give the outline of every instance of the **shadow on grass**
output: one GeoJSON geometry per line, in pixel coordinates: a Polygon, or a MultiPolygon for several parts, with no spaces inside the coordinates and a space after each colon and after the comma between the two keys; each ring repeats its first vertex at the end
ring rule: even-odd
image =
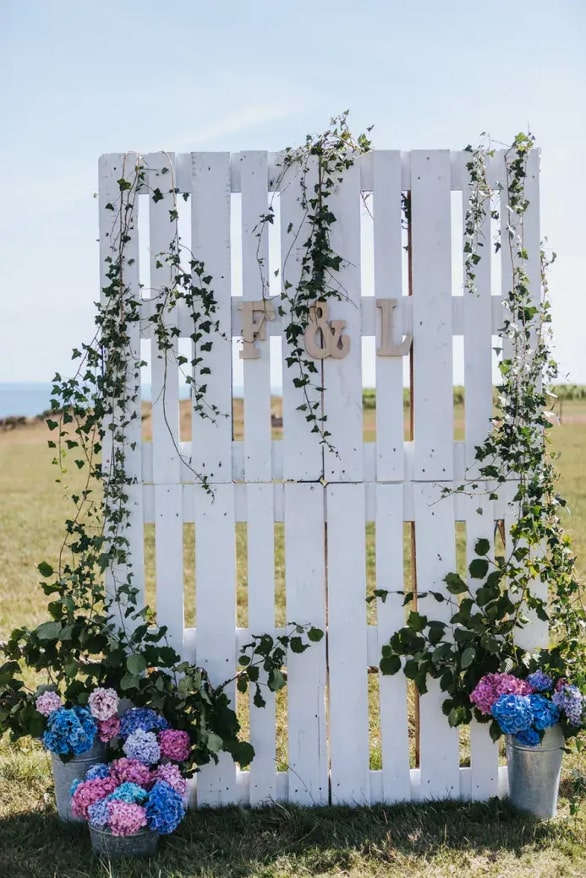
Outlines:
{"type": "MultiPolygon", "coordinates": [[[[498,875],[508,854],[518,861],[528,847],[534,855],[555,849],[578,865],[578,871],[563,873],[581,875],[580,864],[586,869],[586,854],[579,841],[584,832],[565,819],[541,824],[514,811],[507,803],[492,799],[487,805],[446,802],[387,807],[302,809],[287,805],[255,810],[232,808],[191,812],[176,833],[162,840],[157,854],[151,861],[118,861],[110,864],[93,856],[86,827],[60,825],[54,814],[25,813],[0,820],[0,876],[8,878],[184,878],[253,878],[272,878],[303,875],[417,875],[442,874],[442,862],[447,874],[484,875],[492,862],[498,875]],[[428,871],[435,864],[441,872],[428,871]],[[482,870],[475,872],[475,861],[482,870]]],[[[531,875],[530,871],[513,873],[531,875]]]]}

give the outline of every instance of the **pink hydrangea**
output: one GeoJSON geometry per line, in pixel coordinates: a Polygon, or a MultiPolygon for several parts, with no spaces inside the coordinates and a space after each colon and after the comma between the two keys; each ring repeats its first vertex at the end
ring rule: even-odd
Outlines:
{"type": "Polygon", "coordinates": [[[105,777],[82,782],[76,788],[73,794],[71,804],[71,809],[74,816],[81,817],[88,820],[88,807],[93,804],[104,798],[115,790],[117,786],[116,780],[112,777],[105,777]]]}
{"type": "Polygon", "coordinates": [[[119,716],[115,715],[105,720],[98,720],[97,723],[99,740],[105,743],[117,736],[120,730],[120,721],[119,716]]]}
{"type": "Polygon", "coordinates": [[[131,782],[146,788],[152,781],[151,771],[148,766],[136,760],[129,759],[125,756],[113,761],[111,767],[112,776],[116,779],[117,784],[121,784],[125,782],[131,782]]]}
{"type": "Polygon", "coordinates": [[[184,796],[186,789],[186,780],[183,778],[177,765],[168,763],[160,766],[155,773],[154,779],[158,781],[163,781],[169,784],[179,795],[184,796]]]}
{"type": "Polygon", "coordinates": [[[109,804],[109,826],[113,836],[128,836],[134,834],[147,825],[145,808],[135,803],[129,803],[118,800],[111,800],[109,804]]]}
{"type": "Polygon", "coordinates": [[[483,676],[471,694],[470,699],[480,712],[486,715],[490,715],[492,706],[500,696],[506,694],[529,695],[533,690],[527,682],[513,675],[504,673],[491,673],[483,676]]]}
{"type": "Polygon", "coordinates": [[[56,692],[48,690],[39,695],[35,701],[35,705],[38,712],[45,716],[49,716],[53,712],[63,706],[62,700],[56,692]]]}
{"type": "Polygon", "coordinates": [[[182,762],[189,756],[190,748],[190,739],[188,733],[184,731],[167,729],[160,732],[158,738],[160,748],[161,756],[169,759],[175,762],[182,762]]]}
{"type": "Polygon", "coordinates": [[[88,704],[91,714],[95,719],[103,721],[108,720],[116,714],[118,708],[119,698],[115,690],[110,688],[106,689],[101,687],[92,692],[89,697],[88,704]]]}

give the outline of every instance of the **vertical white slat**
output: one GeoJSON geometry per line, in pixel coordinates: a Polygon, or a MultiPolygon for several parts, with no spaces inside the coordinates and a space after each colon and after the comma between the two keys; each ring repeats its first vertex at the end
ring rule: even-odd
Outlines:
{"type": "MultiPolygon", "coordinates": [[[[401,152],[377,150],[373,155],[374,199],[374,261],[375,297],[402,300],[401,181],[401,152]]],[[[404,474],[403,445],[403,357],[376,356],[376,472],[378,481],[393,481],[402,479],[404,474]]],[[[381,311],[377,308],[375,313],[378,325],[377,347],[380,340],[381,311]]],[[[397,324],[395,342],[399,345],[402,339],[401,326],[397,324]]],[[[397,309],[394,323],[398,324],[397,309]]]]}
{"type": "MultiPolygon", "coordinates": [[[[485,800],[498,794],[498,765],[499,755],[498,746],[491,740],[488,724],[483,724],[473,721],[470,727],[470,738],[471,760],[470,767],[472,800],[485,800]]],[[[466,526],[466,562],[468,567],[476,555],[474,550],[478,539],[486,539],[490,546],[487,558],[494,563],[494,507],[487,494],[469,494],[463,493],[456,498],[457,504],[463,509],[466,526]]],[[[482,580],[469,578],[470,586],[475,590],[482,584],[482,580]]]]}
{"type": "Polygon", "coordinates": [[[453,411],[451,249],[451,177],[450,152],[445,150],[428,152],[416,150],[411,153],[412,262],[413,354],[414,476],[420,480],[450,480],[453,472],[453,411]]]}
{"type": "MultiPolygon", "coordinates": [[[[152,431],[155,516],[155,551],[156,605],[158,624],[167,626],[170,642],[178,651],[182,652],[184,624],[183,601],[183,534],[179,440],[179,411],[178,388],[177,340],[173,338],[169,351],[159,350],[155,329],[152,341],[152,431]]],[[[156,303],[163,303],[174,283],[174,270],[167,257],[173,250],[177,232],[177,222],[171,213],[176,207],[176,196],[174,192],[174,155],[161,152],[145,156],[147,176],[150,222],[150,298],[156,303]],[[158,188],[162,197],[155,200],[152,192],[158,188]]],[[[163,320],[170,330],[177,325],[176,308],[165,308],[163,320]]]]}
{"type": "MultiPolygon", "coordinates": [[[[516,235],[516,225],[514,215],[508,210],[508,179],[507,168],[504,149],[496,152],[491,164],[496,183],[500,188],[499,211],[499,220],[501,268],[502,319],[499,331],[507,318],[511,319],[511,311],[505,306],[508,301],[512,289],[513,279],[513,269],[512,248],[515,244],[514,236],[511,240],[509,229],[516,235]]],[[[502,359],[510,359],[513,355],[513,347],[509,338],[505,337],[500,333],[502,340],[502,359]]]]}
{"type": "MultiPolygon", "coordinates": [[[[275,626],[274,545],[274,494],[272,484],[255,484],[246,485],[247,511],[248,601],[248,624],[251,634],[261,634],[273,632],[275,626]]],[[[253,806],[276,800],[276,715],[274,694],[265,687],[263,694],[266,704],[261,710],[253,705],[253,692],[250,693],[250,739],[256,754],[250,768],[249,804],[253,806]]],[[[261,682],[265,682],[264,673],[261,669],[261,682]]]]}
{"type": "MultiPolygon", "coordinates": [[[[258,151],[239,154],[242,207],[242,244],[243,300],[261,302],[268,297],[269,270],[268,227],[266,223],[260,225],[260,218],[268,213],[268,168],[267,153],[258,151]]],[[[270,329],[265,316],[264,339],[256,342],[255,347],[259,354],[258,358],[244,359],[243,366],[244,394],[244,456],[245,476],[247,481],[270,481],[272,477],[271,402],[270,349],[270,329]]],[[[262,313],[254,313],[255,320],[263,320],[262,313]]]]}
{"type": "MultiPolygon", "coordinates": [[[[284,330],[288,323],[290,310],[287,302],[281,300],[283,334],[282,341],[283,375],[283,478],[290,480],[309,481],[321,478],[323,471],[323,453],[317,434],[311,432],[311,424],[307,422],[305,413],[297,408],[306,402],[301,388],[294,386],[293,381],[301,377],[297,366],[288,366],[287,359],[290,355],[291,347],[286,342],[284,330]]],[[[304,250],[303,245],[308,238],[309,228],[301,202],[302,193],[301,186],[302,178],[298,166],[293,166],[287,170],[281,185],[280,207],[281,211],[281,278],[284,289],[288,284],[287,294],[290,298],[295,294],[301,274],[301,262],[304,250]]],[[[306,181],[310,197],[317,179],[317,171],[314,163],[306,181]]],[[[317,363],[318,373],[311,376],[313,386],[321,386],[321,365],[317,363]]],[[[309,394],[312,401],[321,399],[313,389],[309,394]]]]}
{"type": "MultiPolygon", "coordinates": [[[[194,258],[204,263],[203,278],[211,277],[209,285],[213,291],[217,305],[212,321],[218,321],[218,329],[205,334],[199,342],[194,342],[193,349],[196,356],[203,356],[209,372],[202,374],[196,366],[194,377],[197,383],[207,385],[206,400],[220,410],[217,416],[207,408],[208,417],[203,417],[194,410],[192,420],[192,465],[196,473],[203,474],[210,483],[230,483],[232,478],[231,458],[232,448],[232,375],[230,225],[230,153],[192,153],[192,250],[194,258]],[[201,351],[201,343],[213,342],[211,350],[201,351]]],[[[202,286],[202,279],[194,273],[193,282],[196,287],[202,286]]]]}
{"type": "MultiPolygon", "coordinates": [[[[416,544],[416,570],[419,589],[437,591],[450,598],[442,577],[456,569],[454,502],[453,496],[442,497],[440,486],[427,483],[413,485],[416,544]]],[[[458,798],[460,789],[459,768],[459,739],[458,730],[449,726],[447,718],[442,712],[442,703],[446,697],[437,680],[428,680],[428,693],[420,696],[420,722],[421,798],[458,798]]],[[[420,598],[418,607],[421,613],[442,621],[449,621],[453,609],[447,600],[440,604],[432,596],[420,598]]]]}
{"type": "Polygon", "coordinates": [[[323,361],[324,411],[327,417],[326,428],[331,434],[329,441],[332,447],[324,446],[324,471],[326,479],[332,481],[361,481],[363,477],[363,434],[362,395],[361,292],[360,183],[360,167],[356,163],[344,172],[342,181],[336,185],[329,199],[329,207],[336,220],[331,227],[330,245],[334,253],[342,257],[341,267],[330,280],[332,287],[339,289],[342,301],[328,300],[329,321],[345,321],[342,335],[348,339],[349,351],[344,358],[326,357],[323,361]]]}
{"type": "MultiPolygon", "coordinates": [[[[289,801],[301,805],[323,805],[328,803],[328,763],[325,706],[326,672],[326,636],[320,642],[313,644],[302,654],[291,653],[288,657],[288,769],[289,801]]],[[[324,490],[320,484],[290,484],[285,484],[285,571],[287,619],[300,624],[312,624],[326,633],[326,577],[324,533],[324,490]]]]}
{"type": "MultiPolygon", "coordinates": [[[[474,290],[464,289],[464,374],[465,396],[465,461],[468,478],[475,478],[478,472],[478,466],[475,456],[475,448],[482,444],[490,429],[490,420],[492,413],[492,355],[491,242],[490,204],[486,204],[486,215],[480,224],[478,232],[480,261],[474,268],[475,276],[474,290]]],[[[462,197],[462,209],[464,218],[470,204],[470,174],[466,167],[470,154],[465,152],[458,155],[463,184],[462,197]]]]}
{"type": "Polygon", "coordinates": [[[349,804],[362,805],[370,803],[367,656],[365,530],[365,489],[363,484],[330,485],[326,488],[328,580],[328,630],[331,784],[331,804],[349,804]]]}
{"type": "MultiPolygon", "coordinates": [[[[379,655],[383,646],[405,622],[405,609],[403,605],[403,595],[395,593],[403,590],[404,581],[403,558],[403,488],[401,484],[389,485],[377,484],[376,489],[376,519],[375,526],[376,548],[376,587],[390,592],[384,601],[378,599],[377,608],[379,655]]],[[[380,697],[380,716],[382,751],[383,797],[385,802],[408,801],[411,797],[406,677],[400,673],[393,676],[379,675],[380,697]]]]}
{"type": "MultiPolygon", "coordinates": [[[[128,527],[126,533],[129,543],[129,564],[106,572],[106,586],[110,594],[115,594],[116,585],[131,578],[133,587],[138,588],[137,602],[140,607],[144,602],[144,532],[142,486],[141,398],[140,379],[140,325],[137,321],[128,323],[129,349],[127,380],[130,404],[123,418],[128,422],[124,430],[125,442],[125,470],[132,483],[127,486],[128,527]]],[[[133,210],[120,214],[121,195],[118,180],[122,178],[130,182],[134,180],[139,156],[134,153],[103,155],[99,162],[100,279],[102,304],[106,301],[103,289],[111,283],[107,275],[111,262],[119,258],[121,218],[129,224],[125,231],[129,239],[123,246],[125,257],[122,279],[128,300],[139,304],[141,297],[139,278],[138,245],[138,222],[139,200],[137,195],[132,196],[133,210]]],[[[112,453],[111,433],[106,423],[102,450],[104,471],[107,472],[112,453]]],[[[123,414],[115,404],[115,416],[118,420],[123,414]]]]}
{"type": "MultiPolygon", "coordinates": [[[[215,484],[212,494],[202,486],[196,486],[195,497],[196,569],[196,621],[197,664],[206,669],[213,685],[217,686],[234,676],[236,666],[235,645],[236,610],[236,567],[234,485],[215,484]]],[[[221,806],[235,803],[237,799],[235,766],[229,754],[221,753],[218,765],[203,766],[198,776],[197,797],[199,806],[221,806]]],[[[235,705],[235,687],[232,682],[224,691],[235,705]]]]}

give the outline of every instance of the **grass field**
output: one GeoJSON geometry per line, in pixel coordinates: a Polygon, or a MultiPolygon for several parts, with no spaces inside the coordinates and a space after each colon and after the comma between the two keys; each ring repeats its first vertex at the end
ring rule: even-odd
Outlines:
{"type": "MultiPolygon", "coordinates": [[[[5,741],[0,744],[0,878],[93,878],[102,877],[189,878],[193,876],[288,878],[299,875],[326,876],[407,876],[435,878],[456,875],[519,878],[577,878],[586,875],[586,804],[577,817],[570,816],[571,770],[586,771],[576,757],[566,757],[559,818],[541,825],[512,812],[506,802],[493,801],[485,805],[446,803],[386,808],[306,810],[280,806],[253,812],[239,808],[191,813],[178,832],[163,843],[159,854],[148,864],[109,864],[93,859],[84,828],[65,829],[57,824],[52,796],[49,761],[45,753],[29,741],[14,748],[5,741]]],[[[44,597],[38,586],[37,564],[43,560],[56,563],[68,506],[61,487],[56,484],[44,424],[35,424],[0,434],[0,639],[19,623],[33,624],[45,620],[44,597]]],[[[567,527],[574,539],[582,580],[586,571],[586,401],[564,401],[563,426],[551,430],[553,446],[560,454],[560,491],[569,501],[567,527]]],[[[365,437],[373,438],[373,411],[366,411],[365,437]]],[[[241,410],[237,407],[234,423],[241,426],[241,410]]],[[[461,429],[462,409],[456,411],[457,423],[461,429]]],[[[193,561],[186,555],[186,577],[193,561]]]]}

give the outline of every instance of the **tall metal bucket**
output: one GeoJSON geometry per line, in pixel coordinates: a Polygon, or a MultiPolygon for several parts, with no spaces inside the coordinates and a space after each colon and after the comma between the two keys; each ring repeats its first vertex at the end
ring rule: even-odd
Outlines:
{"type": "Polygon", "coordinates": [[[57,812],[60,819],[66,822],[83,822],[82,818],[75,817],[71,811],[71,799],[70,788],[75,779],[83,780],[90,767],[100,762],[104,761],[106,749],[104,744],[97,741],[91,749],[67,762],[63,762],[58,754],[52,753],[52,765],[57,812]]]}
{"type": "Polygon", "coordinates": [[[564,736],[559,725],[547,728],[540,744],[533,746],[524,745],[516,741],[513,736],[506,735],[506,752],[507,758],[510,800],[514,806],[539,818],[546,819],[554,817],[556,812],[564,744],[564,736]]]}

